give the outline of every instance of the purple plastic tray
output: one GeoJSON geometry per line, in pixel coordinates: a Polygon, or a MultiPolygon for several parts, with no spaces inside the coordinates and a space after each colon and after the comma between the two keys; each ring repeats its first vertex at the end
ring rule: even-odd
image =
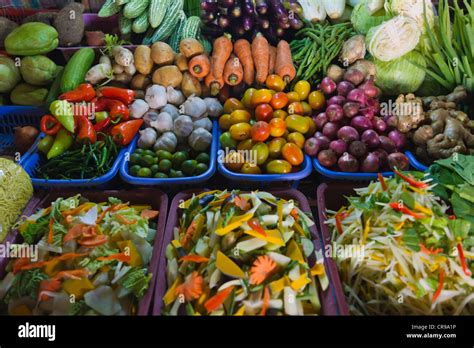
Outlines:
{"type": "MultiPolygon", "coordinates": [[[[166,222],[168,203],[168,196],[158,189],[138,189],[133,191],[123,190],[93,191],[94,190],[58,190],[50,191],[41,198],[41,196],[30,202],[25,210],[24,215],[30,215],[39,208],[47,207],[55,200],[60,197],[70,197],[79,193],[90,200],[96,202],[100,202],[107,201],[108,197],[112,196],[131,203],[132,204],[148,204],[154,209],[159,211],[157,230],[153,247],[153,252],[148,271],[153,274],[153,278],[157,278],[158,265],[166,222]]],[[[144,297],[140,300],[137,315],[149,315],[152,308],[153,296],[156,281],[152,280],[148,289],[144,297]]],[[[9,234],[8,239],[11,243],[20,239],[18,229],[9,234]]],[[[8,259],[0,259],[0,274],[3,279],[8,259]]]]}
{"type": "MultiPolygon", "coordinates": [[[[208,190],[188,190],[177,194],[174,198],[171,204],[166,228],[163,239],[163,243],[159,263],[158,273],[153,310],[153,315],[161,315],[163,304],[162,299],[168,289],[166,278],[166,258],[165,254],[167,245],[173,240],[173,229],[178,223],[178,215],[182,211],[179,207],[180,202],[192,197],[192,195],[201,193],[208,190]]],[[[329,286],[327,290],[323,292],[319,286],[318,289],[321,302],[321,311],[323,315],[348,315],[348,309],[342,289],[335,262],[331,259],[324,256],[324,261],[325,267],[329,281],[329,286]]],[[[271,194],[286,199],[292,199],[298,203],[300,208],[303,212],[312,213],[307,198],[299,191],[292,189],[286,190],[268,190],[271,194]]],[[[324,245],[319,236],[316,225],[313,225],[310,230],[316,250],[324,249],[324,245]]],[[[316,261],[309,259],[310,264],[316,261]]]]}

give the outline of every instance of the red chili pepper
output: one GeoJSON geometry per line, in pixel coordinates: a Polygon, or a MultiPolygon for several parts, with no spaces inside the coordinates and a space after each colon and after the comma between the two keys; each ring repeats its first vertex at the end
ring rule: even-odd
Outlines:
{"type": "Polygon", "coordinates": [[[132,120],[120,123],[116,125],[112,128],[110,133],[116,143],[123,146],[127,145],[131,142],[143,123],[143,119],[139,119],[135,120],[132,120]]]}
{"type": "Polygon", "coordinates": [[[42,132],[48,135],[52,136],[57,134],[61,128],[62,126],[58,119],[50,115],[44,115],[41,120],[40,123],[40,127],[42,132]]]}
{"type": "Polygon", "coordinates": [[[433,247],[429,249],[423,244],[421,242],[420,245],[419,245],[422,252],[428,255],[436,255],[441,252],[444,250],[441,248],[434,249],[434,247],[433,247]]]}
{"type": "Polygon", "coordinates": [[[97,135],[95,130],[94,127],[89,119],[85,116],[81,116],[77,118],[78,120],[78,127],[79,131],[77,137],[78,142],[83,142],[87,141],[93,144],[95,143],[97,139],[97,135]]]}
{"type": "Polygon", "coordinates": [[[383,191],[387,191],[388,188],[386,184],[385,180],[381,173],[377,173],[378,179],[381,184],[381,186],[383,191]]]}
{"type": "Polygon", "coordinates": [[[396,170],[393,172],[399,176],[410,185],[417,188],[426,188],[429,186],[428,184],[417,180],[411,177],[407,176],[400,172],[396,170]]]}
{"type": "Polygon", "coordinates": [[[336,213],[335,217],[336,227],[339,233],[342,234],[343,232],[343,228],[342,224],[343,218],[344,220],[347,216],[347,213],[343,212],[339,212],[341,213],[336,213]]]}
{"type": "Polygon", "coordinates": [[[109,114],[113,121],[114,120],[119,119],[125,121],[129,119],[130,115],[129,108],[122,102],[118,100],[114,100],[110,99],[108,100],[109,114]]]}
{"type": "Polygon", "coordinates": [[[395,202],[393,202],[389,204],[391,208],[395,210],[404,214],[409,215],[415,218],[416,219],[421,219],[425,217],[423,214],[416,213],[412,211],[401,203],[395,202]]]}
{"type": "Polygon", "coordinates": [[[466,260],[464,255],[464,251],[461,243],[458,243],[457,246],[458,251],[460,258],[461,265],[464,273],[466,274],[464,275],[471,276],[472,274],[472,272],[468,269],[466,260]]]}
{"type": "Polygon", "coordinates": [[[102,96],[111,99],[119,100],[127,105],[131,104],[134,101],[136,93],[133,90],[115,87],[103,87],[98,90],[99,96],[102,96]]]}
{"type": "Polygon", "coordinates": [[[66,100],[70,102],[79,102],[83,101],[88,102],[92,101],[96,96],[96,93],[93,86],[90,84],[85,83],[80,85],[75,89],[71,91],[61,94],[58,99],[61,100],[66,100]]]}
{"type": "Polygon", "coordinates": [[[445,274],[444,270],[441,270],[440,273],[439,277],[439,281],[438,286],[433,296],[432,301],[433,302],[435,302],[437,298],[438,298],[441,293],[444,283],[445,274]]]}
{"type": "Polygon", "coordinates": [[[109,118],[107,118],[102,121],[97,123],[94,125],[94,129],[96,132],[100,132],[107,128],[111,122],[111,119],[109,118]]]}
{"type": "Polygon", "coordinates": [[[457,217],[453,214],[454,215],[450,215],[449,214],[448,219],[453,220],[457,219],[455,218],[457,217]]]}
{"type": "Polygon", "coordinates": [[[95,98],[91,101],[94,105],[94,111],[97,112],[107,111],[107,104],[108,106],[107,99],[102,97],[100,98],[95,98]]]}
{"type": "Polygon", "coordinates": [[[265,236],[267,235],[264,229],[260,224],[257,218],[252,218],[248,223],[249,227],[253,230],[262,235],[265,236]]]}

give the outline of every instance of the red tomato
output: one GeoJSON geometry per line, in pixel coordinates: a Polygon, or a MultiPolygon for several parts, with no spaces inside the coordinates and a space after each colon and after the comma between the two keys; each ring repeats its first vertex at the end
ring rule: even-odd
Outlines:
{"type": "Polygon", "coordinates": [[[266,141],[269,138],[270,134],[270,127],[268,123],[264,121],[258,121],[252,126],[251,131],[251,137],[253,141],[262,142],[266,141]]]}
{"type": "Polygon", "coordinates": [[[287,96],[286,93],[282,92],[278,92],[273,95],[270,103],[273,108],[276,109],[281,109],[285,107],[288,103],[289,101],[287,96]]]}
{"type": "Polygon", "coordinates": [[[272,118],[273,114],[273,110],[271,106],[268,104],[259,104],[255,110],[255,116],[257,121],[262,121],[269,122],[272,118]]]}

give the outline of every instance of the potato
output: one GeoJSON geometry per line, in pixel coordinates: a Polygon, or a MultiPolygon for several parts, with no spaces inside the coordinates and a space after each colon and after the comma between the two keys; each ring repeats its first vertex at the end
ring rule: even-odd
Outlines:
{"type": "Polygon", "coordinates": [[[176,88],[180,86],[183,79],[183,75],[176,66],[172,65],[168,65],[170,66],[165,66],[158,69],[153,73],[152,82],[166,87],[170,86],[176,88]]]}
{"type": "Polygon", "coordinates": [[[175,65],[176,65],[181,72],[189,71],[188,70],[188,62],[186,58],[183,54],[179,53],[175,55],[174,64],[175,65]]]}
{"type": "Polygon", "coordinates": [[[185,96],[187,98],[193,94],[196,96],[201,96],[202,92],[202,90],[201,85],[198,79],[193,76],[188,72],[185,72],[181,83],[181,90],[185,96]]]}
{"type": "Polygon", "coordinates": [[[160,66],[163,66],[172,64],[174,60],[174,53],[172,48],[167,44],[163,42],[157,42],[152,45],[151,50],[151,56],[154,63],[160,66]]]}
{"type": "Polygon", "coordinates": [[[143,45],[139,45],[135,50],[134,55],[135,66],[138,72],[142,74],[147,75],[151,73],[153,66],[152,54],[152,50],[147,46],[143,45]]]}
{"type": "Polygon", "coordinates": [[[202,44],[197,40],[193,38],[185,38],[187,39],[183,39],[180,43],[180,51],[185,57],[189,59],[197,55],[204,53],[204,48],[202,44]]]}
{"type": "Polygon", "coordinates": [[[131,82],[131,88],[135,90],[146,90],[147,87],[151,84],[151,80],[149,76],[142,74],[136,74],[133,78],[131,82]]]}

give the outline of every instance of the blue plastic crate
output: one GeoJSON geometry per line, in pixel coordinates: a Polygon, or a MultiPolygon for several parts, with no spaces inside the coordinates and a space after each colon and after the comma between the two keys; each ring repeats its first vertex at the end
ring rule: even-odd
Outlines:
{"type": "Polygon", "coordinates": [[[417,160],[413,153],[410,151],[406,151],[406,153],[405,153],[409,160],[411,166],[416,169],[420,171],[424,172],[428,170],[428,167],[417,160]]]}
{"type": "MultiPolygon", "coordinates": [[[[45,110],[39,107],[17,106],[0,106],[0,155],[15,156],[14,141],[14,128],[20,126],[33,126],[39,129],[40,119],[44,114],[45,110]]],[[[26,153],[21,156],[20,163],[23,163],[31,154],[34,147],[39,141],[39,136],[35,143],[26,153]]]]}
{"type": "MultiPolygon", "coordinates": [[[[37,145],[33,147],[32,154],[21,164],[31,178],[34,187],[53,188],[76,187],[92,187],[105,184],[112,180],[118,172],[120,167],[120,164],[126,156],[126,153],[130,151],[131,145],[128,146],[121,149],[111,169],[105,175],[91,179],[73,179],[69,180],[57,179],[41,179],[35,177],[35,172],[40,160],[40,155],[38,151],[37,145]]],[[[41,133],[40,138],[44,137],[44,133],[41,133]]]]}
{"type": "MultiPolygon", "coordinates": [[[[218,129],[218,125],[217,121],[213,121],[213,132],[212,130],[213,137],[210,149],[210,164],[208,170],[204,173],[198,176],[178,178],[143,178],[130,175],[128,169],[129,165],[128,160],[128,156],[122,160],[120,168],[120,177],[126,182],[135,185],[189,185],[198,184],[206,181],[213,176],[216,170],[217,152],[219,142],[218,129]]],[[[138,139],[138,137],[136,137],[130,146],[129,152],[130,156],[135,151],[138,139]]]]}
{"type": "MultiPolygon", "coordinates": [[[[368,181],[377,180],[378,176],[378,173],[366,173],[358,172],[352,173],[335,171],[327,168],[321,165],[317,159],[318,158],[313,158],[313,165],[316,171],[323,176],[329,178],[338,180],[349,181],[368,181]]],[[[390,177],[395,174],[391,171],[386,172],[381,172],[382,176],[386,177],[390,177]]],[[[411,165],[416,169],[418,169],[411,162],[408,151],[405,154],[409,160],[411,165]]]]}
{"type": "MultiPolygon", "coordinates": [[[[228,179],[235,181],[256,182],[266,183],[273,182],[293,182],[297,184],[292,187],[296,187],[298,182],[303,179],[311,175],[312,171],[311,159],[308,155],[304,155],[304,160],[299,171],[286,174],[246,174],[236,173],[226,168],[223,163],[219,162],[217,166],[219,171],[222,175],[228,179]]],[[[219,129],[219,138],[221,134],[219,129]]],[[[219,148],[220,150],[220,143],[219,148]]]]}

